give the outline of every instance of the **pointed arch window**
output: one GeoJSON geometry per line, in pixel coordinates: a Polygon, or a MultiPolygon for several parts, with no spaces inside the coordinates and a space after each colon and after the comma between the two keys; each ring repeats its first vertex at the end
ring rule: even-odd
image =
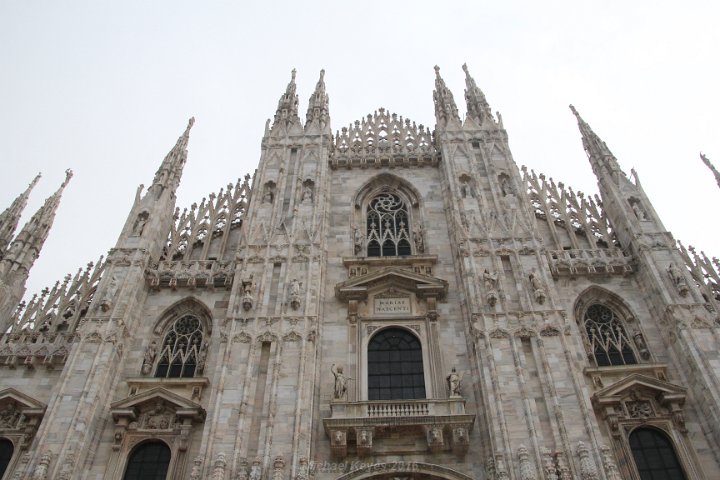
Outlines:
{"type": "Polygon", "coordinates": [[[373,198],[369,203],[367,209],[367,255],[371,257],[378,257],[411,255],[411,251],[409,231],[409,218],[407,205],[398,195],[391,193],[381,193],[373,198]]]}
{"type": "Polygon", "coordinates": [[[604,305],[595,303],[588,307],[583,317],[583,324],[589,345],[589,353],[594,359],[597,366],[629,365],[638,363],[635,351],[625,329],[623,320],[616,312],[604,305]]]}
{"type": "Polygon", "coordinates": [[[0,438],[0,478],[2,478],[8,467],[12,458],[14,451],[14,446],[12,442],[4,438],[0,438]]]}
{"type": "Polygon", "coordinates": [[[202,324],[196,316],[187,314],[183,316],[173,323],[164,339],[156,370],[155,377],[160,378],[189,378],[194,377],[203,342],[203,331],[202,324]]]}
{"type": "Polygon", "coordinates": [[[122,480],[166,480],[171,456],[170,448],[163,442],[156,441],[144,443],[134,449],[129,458],[125,474],[122,480]]]}
{"type": "Polygon", "coordinates": [[[629,438],[629,443],[639,475],[641,480],[687,480],[672,444],[665,434],[653,428],[638,428],[632,432],[629,438]]]}
{"type": "Polygon", "coordinates": [[[422,351],[421,343],[417,337],[404,329],[396,328],[388,328],[377,333],[370,341],[368,347],[368,400],[426,399],[422,351]]]}

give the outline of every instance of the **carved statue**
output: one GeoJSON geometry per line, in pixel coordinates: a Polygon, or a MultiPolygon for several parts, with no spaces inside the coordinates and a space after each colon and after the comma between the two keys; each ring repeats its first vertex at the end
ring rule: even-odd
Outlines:
{"type": "Polygon", "coordinates": [[[295,278],[290,283],[289,291],[289,295],[290,305],[292,309],[296,310],[300,307],[301,303],[300,296],[300,289],[302,284],[295,278]]]}
{"type": "Polygon", "coordinates": [[[299,296],[300,292],[300,282],[295,278],[294,277],[290,284],[290,295],[293,296],[299,296]]]}
{"type": "Polygon", "coordinates": [[[675,263],[670,263],[667,270],[668,274],[676,287],[681,296],[685,296],[689,291],[687,284],[681,272],[674,264],[675,263]]]}
{"type": "Polygon", "coordinates": [[[145,424],[145,428],[152,429],[166,429],[170,427],[170,421],[169,416],[163,412],[163,405],[162,401],[157,401],[157,402],[151,411],[147,414],[145,424]]]}
{"type": "Polygon", "coordinates": [[[418,253],[424,253],[425,249],[424,240],[424,231],[422,225],[418,225],[417,230],[413,231],[413,241],[415,245],[416,251],[418,253]]]}
{"type": "Polygon", "coordinates": [[[361,230],[357,225],[353,225],[353,234],[354,254],[358,255],[364,252],[364,239],[361,230]]]}
{"type": "Polygon", "coordinates": [[[152,341],[150,345],[146,348],[142,365],[141,372],[144,375],[148,375],[150,372],[157,356],[157,341],[152,341]]]}
{"type": "Polygon", "coordinates": [[[242,304],[244,310],[248,311],[253,307],[254,301],[253,293],[255,289],[255,284],[252,273],[248,279],[241,282],[243,291],[242,304]]]}
{"type": "Polygon", "coordinates": [[[197,360],[196,369],[197,373],[202,374],[204,371],[205,364],[208,352],[209,344],[207,340],[203,342],[203,343],[198,353],[197,360]]]}
{"type": "Polygon", "coordinates": [[[460,391],[461,383],[461,376],[456,372],[456,368],[453,367],[450,373],[446,378],[447,383],[450,397],[460,397],[461,395],[460,391]]]}
{"type": "Polygon", "coordinates": [[[307,184],[303,186],[302,197],[302,203],[311,203],[313,199],[313,190],[311,186],[307,184]]]}
{"type": "Polygon", "coordinates": [[[149,214],[146,212],[141,212],[138,216],[133,226],[131,236],[136,236],[138,237],[142,235],[145,226],[149,218],[149,214]]]}
{"type": "Polygon", "coordinates": [[[544,303],[546,296],[543,284],[536,271],[533,268],[528,278],[534,292],[534,296],[537,303],[542,304],[544,303]]]}
{"type": "Polygon", "coordinates": [[[343,367],[336,367],[334,363],[331,367],[331,371],[334,376],[334,400],[340,400],[346,397],[347,393],[347,382],[350,378],[343,374],[343,367]]]}
{"type": "Polygon", "coordinates": [[[491,272],[487,269],[485,269],[483,274],[484,286],[486,291],[493,291],[497,289],[498,276],[495,272],[491,272]]]}
{"type": "Polygon", "coordinates": [[[102,312],[107,312],[111,308],[113,300],[116,294],[118,287],[118,280],[116,276],[112,275],[110,279],[109,283],[106,289],[101,302],[99,306],[102,312]]]}
{"type": "Polygon", "coordinates": [[[647,220],[646,213],[642,210],[637,202],[633,202],[631,205],[633,211],[637,218],[642,221],[647,220]]]}
{"type": "Polygon", "coordinates": [[[500,180],[501,191],[504,197],[508,195],[513,194],[513,193],[508,177],[503,175],[500,180]]]}
{"type": "Polygon", "coordinates": [[[18,421],[21,413],[17,406],[14,402],[8,402],[4,408],[0,412],[0,428],[14,428],[18,421]]]}

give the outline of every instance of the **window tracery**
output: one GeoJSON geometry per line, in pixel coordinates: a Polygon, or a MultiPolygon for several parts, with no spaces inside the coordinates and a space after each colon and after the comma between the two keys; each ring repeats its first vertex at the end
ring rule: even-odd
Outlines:
{"type": "Polygon", "coordinates": [[[367,226],[367,256],[394,256],[411,255],[408,208],[398,195],[385,192],[377,195],[368,203],[366,220],[367,226]]]}
{"type": "Polygon", "coordinates": [[[164,339],[161,349],[155,375],[156,378],[192,378],[198,369],[204,364],[206,349],[203,344],[203,329],[202,324],[196,316],[188,314],[181,317],[173,323],[164,339]]]}
{"type": "Polygon", "coordinates": [[[605,305],[594,303],[587,308],[583,316],[583,325],[588,345],[588,355],[592,357],[597,366],[609,366],[638,364],[637,355],[625,328],[622,318],[614,311],[605,305]]]}

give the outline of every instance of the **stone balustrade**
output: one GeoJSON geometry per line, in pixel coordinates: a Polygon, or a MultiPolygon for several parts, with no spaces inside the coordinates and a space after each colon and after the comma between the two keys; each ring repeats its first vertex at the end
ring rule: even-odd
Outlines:
{"type": "Polygon", "coordinates": [[[209,288],[222,287],[229,288],[232,283],[235,267],[234,262],[223,262],[215,260],[164,260],[146,270],[145,274],[148,285],[152,288],[169,288],[174,289],[183,287],[192,288],[209,288]]]}
{"type": "Polygon", "coordinates": [[[633,272],[634,259],[630,256],[625,255],[623,251],[617,248],[609,248],[607,249],[576,249],[547,251],[547,256],[552,275],[557,278],[559,276],[596,275],[626,275],[633,272]]]}
{"type": "Polygon", "coordinates": [[[432,399],[348,402],[334,401],[330,403],[331,417],[323,420],[326,433],[330,439],[332,453],[340,458],[348,455],[348,445],[360,456],[383,450],[383,438],[389,434],[401,432],[404,436],[424,439],[424,443],[431,452],[439,452],[451,449],[457,454],[461,455],[465,453],[469,444],[468,437],[474,423],[475,415],[465,413],[465,400],[459,397],[447,399],[432,399]]]}

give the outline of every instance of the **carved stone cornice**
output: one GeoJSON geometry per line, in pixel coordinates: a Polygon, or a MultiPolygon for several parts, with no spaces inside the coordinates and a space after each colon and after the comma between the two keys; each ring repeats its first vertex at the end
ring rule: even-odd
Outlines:
{"type": "Polygon", "coordinates": [[[341,301],[356,300],[363,300],[367,298],[369,289],[379,288],[385,285],[404,288],[422,298],[442,298],[447,294],[448,283],[444,280],[395,266],[388,266],[374,272],[352,278],[335,286],[336,297],[341,301]]]}

